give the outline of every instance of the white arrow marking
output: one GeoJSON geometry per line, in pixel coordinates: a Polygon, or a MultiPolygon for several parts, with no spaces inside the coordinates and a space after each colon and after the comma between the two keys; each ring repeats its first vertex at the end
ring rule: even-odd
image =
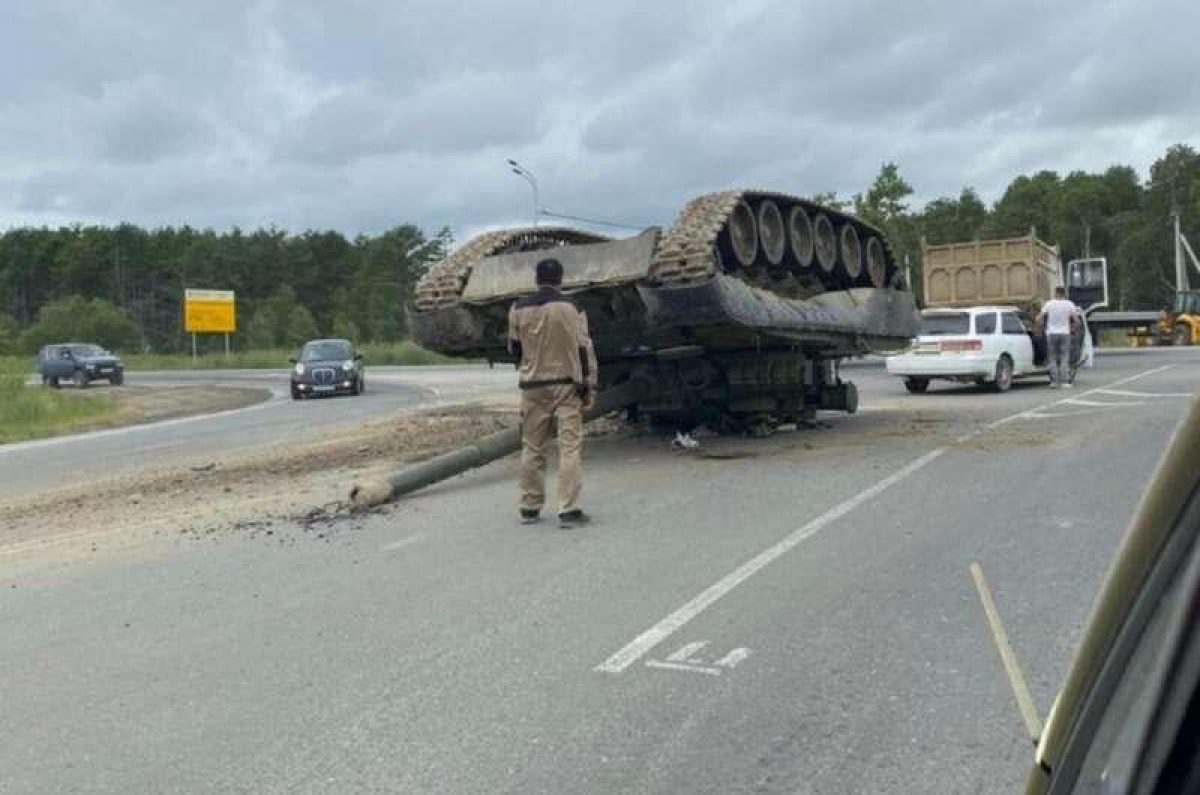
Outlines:
{"type": "Polygon", "coordinates": [[[720,669],[703,666],[672,662],[665,662],[654,660],[646,660],[646,667],[698,673],[716,676],[720,676],[720,669]]]}
{"type": "Polygon", "coordinates": [[[750,656],[751,652],[748,648],[735,648],[724,657],[716,662],[715,665],[731,669],[750,656]]]}
{"type": "Polygon", "coordinates": [[[700,641],[686,644],[675,652],[667,657],[668,662],[680,663],[703,664],[701,660],[691,659],[693,655],[707,645],[708,641],[700,641]]]}

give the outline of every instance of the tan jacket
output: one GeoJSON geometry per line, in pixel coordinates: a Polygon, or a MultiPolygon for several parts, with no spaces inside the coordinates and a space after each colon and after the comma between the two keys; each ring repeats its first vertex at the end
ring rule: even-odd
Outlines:
{"type": "Polygon", "coordinates": [[[542,287],[535,293],[515,301],[509,312],[509,350],[518,360],[520,385],[524,388],[556,384],[572,384],[597,388],[598,367],[585,313],[557,288],[542,287]]]}

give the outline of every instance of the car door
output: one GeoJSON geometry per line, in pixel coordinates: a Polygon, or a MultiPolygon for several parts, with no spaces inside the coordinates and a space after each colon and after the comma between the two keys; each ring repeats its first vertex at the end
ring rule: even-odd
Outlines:
{"type": "Polygon", "coordinates": [[[1013,361],[1014,369],[1014,375],[1025,375],[1034,371],[1034,358],[1033,345],[1028,332],[1024,324],[1015,312],[1006,311],[1001,313],[1001,331],[1006,349],[1013,361]]]}
{"type": "Polygon", "coordinates": [[[69,359],[65,358],[68,353],[67,349],[61,346],[52,346],[47,350],[46,369],[47,375],[58,378],[62,378],[70,375],[69,363],[69,359]]]}

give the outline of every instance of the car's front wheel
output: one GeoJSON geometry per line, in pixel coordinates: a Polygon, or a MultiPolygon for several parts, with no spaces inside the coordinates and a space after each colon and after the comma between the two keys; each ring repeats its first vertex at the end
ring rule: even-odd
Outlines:
{"type": "Polygon", "coordinates": [[[359,375],[355,382],[353,393],[356,396],[361,395],[365,393],[365,378],[361,375],[359,375]]]}
{"type": "Polygon", "coordinates": [[[904,383],[907,391],[913,394],[921,394],[926,392],[930,382],[928,378],[912,377],[906,377],[904,383]]]}
{"type": "Polygon", "coordinates": [[[301,400],[304,396],[302,392],[293,385],[291,388],[291,396],[293,400],[301,400]]]}
{"type": "Polygon", "coordinates": [[[994,377],[992,383],[992,388],[997,392],[1006,392],[1012,387],[1013,367],[1012,361],[1006,353],[1000,357],[996,365],[994,377]]]}
{"type": "Polygon", "coordinates": [[[117,373],[109,377],[110,385],[115,386],[123,386],[123,373],[117,373]]]}
{"type": "Polygon", "coordinates": [[[76,370],[72,378],[74,386],[78,389],[85,389],[88,385],[88,376],[81,370],[76,370]]]}

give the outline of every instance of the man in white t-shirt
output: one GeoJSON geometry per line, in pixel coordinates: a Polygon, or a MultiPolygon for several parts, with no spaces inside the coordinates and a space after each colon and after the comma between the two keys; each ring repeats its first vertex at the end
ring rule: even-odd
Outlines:
{"type": "Polygon", "coordinates": [[[1071,361],[1071,338],[1072,332],[1080,321],[1082,313],[1074,303],[1066,298],[1064,288],[1058,286],[1055,290],[1055,297],[1044,305],[1037,318],[1039,325],[1043,326],[1047,341],[1047,356],[1052,388],[1071,387],[1073,379],[1071,361]]]}

